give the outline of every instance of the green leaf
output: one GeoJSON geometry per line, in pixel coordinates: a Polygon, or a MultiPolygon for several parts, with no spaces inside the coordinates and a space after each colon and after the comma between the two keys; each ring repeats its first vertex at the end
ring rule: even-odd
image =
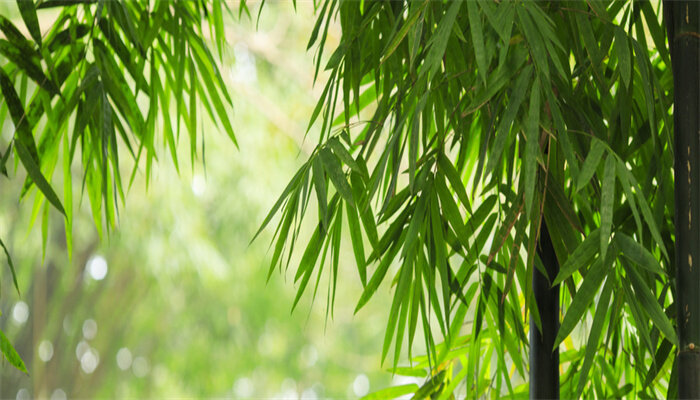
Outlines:
{"type": "Polygon", "coordinates": [[[5,253],[11,273],[14,285],[16,289],[18,294],[21,295],[18,285],[17,276],[16,278],[16,273],[12,259],[8,250],[1,238],[0,240],[0,245],[3,249],[5,253]]]}
{"type": "Polygon", "coordinates": [[[453,189],[457,195],[460,201],[465,207],[470,214],[471,212],[471,205],[464,184],[460,175],[448,158],[444,155],[440,155],[438,159],[440,171],[443,172],[448,179],[453,189]]]}
{"type": "Polygon", "coordinates": [[[576,248],[568,257],[561,267],[559,272],[551,285],[557,285],[571,276],[572,274],[588,264],[593,258],[600,248],[600,229],[596,229],[589,234],[576,248]]]}
{"type": "Polygon", "coordinates": [[[2,331],[0,329],[0,349],[5,357],[14,367],[28,375],[28,372],[23,361],[12,345],[2,331]]]}
{"type": "Polygon", "coordinates": [[[534,195],[536,183],[537,163],[537,158],[539,151],[539,139],[540,135],[539,126],[540,98],[539,79],[535,79],[531,91],[530,106],[526,126],[527,138],[525,148],[525,156],[523,169],[526,210],[527,215],[530,216],[534,199],[534,195]]]}
{"type": "Polygon", "coordinates": [[[487,83],[487,77],[488,69],[486,52],[484,47],[483,30],[481,18],[481,15],[478,10],[476,1],[466,1],[469,21],[470,28],[478,72],[485,84],[487,83]]]}
{"type": "Polygon", "coordinates": [[[303,278],[297,290],[297,293],[292,306],[292,311],[295,309],[307,285],[312,273],[320,252],[320,248],[323,241],[320,230],[318,227],[312,236],[302,257],[296,274],[294,280],[296,283],[303,275],[303,278]]]}
{"type": "Polygon", "coordinates": [[[629,236],[621,232],[616,232],[614,240],[615,245],[623,254],[637,265],[661,277],[666,276],[658,261],[646,248],[629,236]]]}
{"type": "Polygon", "coordinates": [[[621,77],[626,87],[629,87],[630,82],[632,75],[631,57],[630,52],[627,33],[620,27],[614,27],[615,41],[615,46],[617,53],[621,77]]]}
{"type": "MultiPolygon", "coordinates": [[[[549,59],[547,50],[545,46],[546,41],[543,39],[537,26],[530,16],[526,9],[526,7],[515,7],[519,19],[521,23],[519,24],[524,33],[527,43],[531,53],[531,58],[544,78],[549,80],[549,59]]],[[[537,3],[523,3],[524,6],[527,5],[530,7],[538,7],[537,3]]]]}
{"type": "Polygon", "coordinates": [[[313,158],[312,165],[314,188],[317,196],[321,225],[324,230],[328,230],[328,209],[326,180],[323,168],[321,162],[318,158],[313,158]]]}
{"type": "Polygon", "coordinates": [[[6,38],[13,44],[18,47],[22,49],[24,52],[29,53],[38,58],[38,54],[34,48],[34,44],[25,37],[9,19],[4,16],[0,16],[0,29],[4,33],[6,38]]]}
{"type": "Polygon", "coordinates": [[[65,216],[65,211],[58,197],[51,186],[44,177],[38,165],[36,164],[29,151],[21,141],[15,141],[15,149],[29,176],[51,204],[65,216]]]}
{"type": "Polygon", "coordinates": [[[507,103],[506,109],[501,118],[495,136],[493,147],[485,169],[485,176],[488,176],[500,160],[506,144],[510,135],[511,126],[516,117],[531,79],[532,71],[532,66],[527,66],[520,73],[513,90],[507,103]]]}
{"type": "Polygon", "coordinates": [[[628,263],[622,262],[634,289],[638,303],[641,307],[649,316],[654,324],[674,346],[679,346],[678,338],[673,326],[661,307],[652,291],[639,274],[635,268],[630,267],[628,263]]]}
{"type": "Polygon", "coordinates": [[[17,0],[17,4],[21,15],[32,37],[39,46],[41,46],[42,42],[41,30],[39,24],[37,16],[36,9],[34,5],[33,0],[17,0]]]}
{"type": "Polygon", "coordinates": [[[615,172],[616,170],[614,157],[609,155],[606,159],[601,196],[601,206],[600,241],[601,251],[600,249],[601,258],[605,258],[606,253],[609,245],[612,226],[613,212],[615,197],[615,172]]]}
{"type": "Polygon", "coordinates": [[[605,144],[601,141],[597,139],[592,139],[591,147],[579,173],[576,185],[576,191],[580,190],[586,186],[595,173],[605,151],[605,144]]]}
{"type": "Polygon", "coordinates": [[[596,307],[594,318],[590,330],[587,343],[585,347],[585,355],[579,378],[576,397],[580,398],[584,387],[588,380],[588,375],[595,356],[598,350],[598,345],[602,331],[605,323],[613,287],[614,279],[608,279],[606,282],[596,307]]]}
{"type": "Polygon", "coordinates": [[[419,390],[419,385],[412,383],[402,385],[392,386],[367,395],[361,398],[361,400],[373,400],[392,399],[400,397],[409,394],[414,393],[419,390]]]}
{"type": "Polygon", "coordinates": [[[306,168],[301,168],[290,181],[283,191],[279,198],[273,206],[258,230],[251,240],[251,244],[262,231],[266,227],[282,205],[287,198],[298,186],[303,177],[307,172],[306,168]]]}
{"type": "Polygon", "coordinates": [[[356,307],[354,313],[355,314],[366,304],[376,291],[383,280],[390,266],[400,247],[398,243],[402,241],[399,239],[394,244],[389,251],[385,253],[380,263],[369,282],[365,287],[356,307]]]}
{"type": "Polygon", "coordinates": [[[360,224],[356,208],[351,206],[350,204],[346,204],[346,210],[348,218],[348,222],[350,233],[353,250],[358,269],[363,286],[365,286],[367,278],[363,240],[360,228],[360,224]]]}
{"type": "Polygon", "coordinates": [[[4,39],[0,39],[0,53],[25,72],[28,77],[35,81],[38,85],[47,90],[50,94],[55,95],[59,94],[59,90],[55,83],[45,75],[35,54],[23,48],[18,47],[4,39]]]}
{"type": "Polygon", "coordinates": [[[656,99],[654,98],[650,73],[648,69],[649,65],[649,55],[644,51],[636,40],[634,40],[633,45],[636,57],[635,57],[641,77],[641,84],[644,91],[644,95],[647,111],[647,115],[651,131],[655,133],[656,129],[654,106],[656,99]]]}
{"type": "Polygon", "coordinates": [[[452,1],[444,17],[440,19],[435,32],[430,41],[431,46],[424,61],[424,65],[420,72],[419,77],[427,73],[429,77],[434,74],[439,66],[444,55],[451,32],[460,8],[463,2],[461,1],[452,1]]]}
{"type": "Polygon", "coordinates": [[[626,165],[622,161],[618,159],[617,162],[617,176],[620,181],[622,187],[624,192],[625,198],[631,208],[634,219],[637,226],[638,232],[639,237],[642,238],[643,227],[642,226],[640,214],[638,209],[636,205],[635,195],[632,191],[632,185],[630,180],[628,176],[630,173],[627,169],[626,165]]]}
{"type": "Polygon", "coordinates": [[[342,167],[338,159],[331,151],[324,147],[320,149],[318,154],[330,179],[333,183],[336,189],[347,203],[354,207],[354,202],[351,188],[346,179],[345,173],[343,172],[342,167]]]}
{"type": "Polygon", "coordinates": [[[555,340],[554,348],[558,347],[563,340],[566,339],[575,327],[581,320],[594,298],[596,293],[606,274],[608,265],[607,261],[599,257],[585,276],[582,284],[576,293],[567,311],[561,324],[555,340]]]}
{"type": "Polygon", "coordinates": [[[404,39],[409,31],[418,21],[423,12],[423,10],[428,3],[428,1],[424,1],[423,4],[415,8],[408,17],[401,27],[401,28],[393,37],[391,41],[383,52],[382,57],[380,64],[384,63],[394,52],[404,40],[404,39]]]}
{"type": "Polygon", "coordinates": [[[389,368],[388,371],[395,375],[404,376],[423,378],[427,377],[427,373],[424,368],[401,367],[394,368],[389,368]]]}
{"type": "Polygon", "coordinates": [[[356,172],[361,174],[364,172],[362,170],[349,152],[340,142],[337,137],[329,139],[328,144],[332,150],[335,155],[346,165],[356,172]]]}

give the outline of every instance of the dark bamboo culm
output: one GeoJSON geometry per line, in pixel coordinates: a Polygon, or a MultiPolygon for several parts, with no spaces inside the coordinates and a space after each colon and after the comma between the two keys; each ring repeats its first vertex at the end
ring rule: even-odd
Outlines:
{"type": "Polygon", "coordinates": [[[559,327],[559,285],[552,287],[551,283],[559,270],[559,266],[545,221],[542,219],[540,236],[537,248],[537,253],[549,277],[545,276],[537,267],[533,268],[533,278],[532,287],[542,325],[542,333],[538,330],[531,314],[530,322],[530,399],[559,399],[559,352],[558,348],[553,351],[554,343],[559,327]]]}
{"type": "Polygon", "coordinates": [[[700,4],[696,1],[666,1],[663,6],[671,50],[674,84],[674,145],[675,209],[675,235],[676,301],[678,305],[677,321],[680,346],[677,359],[678,385],[678,396],[683,399],[700,397],[700,130],[700,34],[698,29],[700,20],[700,4]]]}

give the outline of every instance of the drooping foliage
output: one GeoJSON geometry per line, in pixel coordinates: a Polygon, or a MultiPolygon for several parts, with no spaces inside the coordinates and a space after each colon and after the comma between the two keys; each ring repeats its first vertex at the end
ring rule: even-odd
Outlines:
{"type": "Polygon", "coordinates": [[[320,127],[318,146],[284,190],[262,227],[279,214],[270,270],[288,268],[295,249],[301,256],[298,266],[293,263],[299,298],[307,291],[316,296],[321,279],[328,279],[328,304],[331,313],[341,251],[340,238],[349,234],[359,277],[365,287],[356,307],[358,312],[382,285],[394,291],[382,352],[395,373],[426,377],[421,385],[409,384],[374,394],[377,398],[413,393],[419,398],[435,395],[445,399],[457,389],[469,396],[527,394],[528,346],[529,314],[536,311],[532,293],[532,269],[543,269],[535,250],[542,224],[546,222],[561,269],[549,282],[562,284],[563,317],[556,341],[562,348],[561,397],[616,397],[631,393],[644,397],[673,397],[674,358],[676,353],[673,225],[672,77],[660,3],[615,1],[353,1],[327,0],[317,3],[317,20],[308,47],[316,49],[316,68],[330,74],[309,126],[320,127]],[[342,33],[338,46],[329,50],[325,45],[331,23],[338,19],[342,33]],[[307,241],[298,228],[305,216],[318,225],[307,241]],[[413,357],[412,350],[423,336],[428,355],[413,357]],[[398,366],[405,354],[413,361],[410,367],[398,366]]]}
{"type": "MultiPolygon", "coordinates": [[[[231,101],[212,48],[212,41],[220,54],[225,41],[224,14],[232,12],[225,1],[163,1],[47,0],[39,2],[17,0],[17,16],[0,15],[0,90],[0,120],[12,121],[13,134],[0,142],[0,172],[11,180],[26,175],[22,198],[34,192],[34,216],[42,215],[42,231],[46,242],[49,209],[53,207],[65,216],[67,244],[70,252],[74,200],[72,171],[79,166],[82,192],[87,194],[97,229],[101,233],[114,226],[120,202],[138,170],[144,166],[147,177],[161,147],[169,152],[175,165],[179,169],[176,147],[181,135],[188,135],[192,164],[199,153],[204,158],[204,138],[196,136],[203,118],[211,119],[236,142],[230,120],[231,101]],[[133,171],[126,177],[120,169],[120,157],[133,159],[133,171]],[[52,181],[55,174],[62,177],[63,191],[58,191],[52,181]]],[[[0,349],[13,365],[26,372],[24,365],[4,336],[0,334],[0,349]]],[[[17,287],[13,265],[5,245],[0,242],[7,255],[11,273],[17,287]]],[[[239,13],[248,12],[244,1],[240,6],[239,13]]]]}
{"type": "MultiPolygon", "coordinates": [[[[307,291],[316,295],[323,274],[328,279],[327,296],[331,313],[343,235],[349,235],[363,290],[358,302],[358,312],[383,285],[394,290],[382,351],[395,373],[425,377],[424,384],[390,388],[376,396],[409,394],[446,398],[457,389],[472,396],[526,393],[528,341],[528,314],[535,311],[531,283],[532,269],[542,267],[535,250],[542,222],[546,221],[562,271],[550,281],[563,284],[563,318],[557,342],[562,344],[562,397],[672,396],[676,348],[673,268],[672,77],[659,3],[612,1],[361,1],[325,0],[317,4],[318,17],[308,47],[316,49],[316,71],[327,70],[329,76],[309,127],[319,127],[318,146],[284,191],[263,226],[279,215],[271,268],[289,267],[293,249],[302,246],[294,280],[300,285],[297,300],[307,291]],[[299,229],[311,202],[316,228],[307,241],[299,229]],[[329,27],[338,20],[342,34],[337,48],[326,49],[329,27]],[[425,356],[412,356],[416,340],[424,340],[425,356]],[[410,367],[397,366],[405,353],[413,361],[410,367]]],[[[114,224],[117,204],[124,199],[123,177],[129,182],[143,160],[148,174],[161,140],[179,169],[174,149],[181,129],[189,134],[192,158],[204,147],[195,130],[202,117],[214,119],[233,138],[228,116],[230,101],[206,38],[211,36],[220,53],[224,43],[224,1],[17,1],[23,29],[16,19],[0,18],[2,116],[9,116],[15,128],[9,143],[1,142],[0,171],[7,176],[26,170],[25,196],[36,186],[35,213],[46,221],[50,205],[65,215],[69,244],[73,203],[71,168],[81,165],[81,180],[100,231],[114,224]],[[119,175],[118,161],[125,154],[136,161],[129,177],[119,175]],[[65,188],[61,196],[50,183],[60,164],[65,188]],[[58,10],[58,16],[47,25],[41,17],[45,9],[58,10]]],[[[22,364],[5,339],[0,350],[20,369],[22,364]]]]}

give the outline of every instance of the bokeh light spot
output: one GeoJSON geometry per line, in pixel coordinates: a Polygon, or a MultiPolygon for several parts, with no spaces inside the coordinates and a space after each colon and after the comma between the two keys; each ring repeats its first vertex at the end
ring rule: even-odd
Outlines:
{"type": "Polygon", "coordinates": [[[149,368],[148,361],[143,357],[139,356],[134,359],[132,365],[132,371],[136,377],[144,377],[149,373],[149,368]]]}
{"type": "Polygon", "coordinates": [[[66,400],[67,398],[65,391],[60,388],[54,390],[50,398],[50,400],[66,400]]]}
{"type": "Polygon", "coordinates": [[[93,255],[88,261],[86,267],[88,273],[91,278],[98,281],[104,279],[108,271],[108,265],[106,260],[103,256],[99,255],[93,255]]]}
{"type": "Polygon", "coordinates": [[[355,379],[353,383],[353,391],[356,396],[361,397],[366,395],[369,391],[370,385],[368,377],[364,374],[359,374],[355,379]]]}
{"type": "Polygon", "coordinates": [[[118,367],[122,370],[126,370],[130,368],[132,363],[132,354],[128,348],[121,348],[117,353],[116,359],[118,367]]]}
{"type": "Polygon", "coordinates": [[[94,372],[97,367],[99,363],[99,355],[95,349],[89,348],[82,356],[80,360],[81,368],[85,373],[90,374],[94,372]]]}
{"type": "Polygon", "coordinates": [[[97,331],[97,323],[92,319],[88,319],[83,322],[82,330],[84,338],[90,340],[95,338],[97,331]]]}
{"type": "Polygon", "coordinates": [[[27,320],[29,316],[29,309],[27,304],[23,301],[19,301],[13,306],[12,316],[15,322],[20,325],[24,324],[27,320]]]}
{"type": "Polygon", "coordinates": [[[54,352],[53,346],[51,342],[47,340],[43,340],[39,345],[38,347],[38,351],[39,357],[42,361],[47,362],[52,359],[54,352]]]}

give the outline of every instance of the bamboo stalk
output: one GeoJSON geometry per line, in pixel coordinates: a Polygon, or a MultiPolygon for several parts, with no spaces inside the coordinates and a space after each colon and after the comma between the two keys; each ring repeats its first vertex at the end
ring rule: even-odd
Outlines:
{"type": "Polygon", "coordinates": [[[671,49],[674,83],[674,133],[675,223],[676,296],[678,307],[677,322],[680,348],[678,354],[678,394],[680,398],[700,398],[700,217],[700,142],[700,36],[699,32],[700,18],[700,4],[694,1],[665,2],[665,16],[671,49]]]}
{"type": "Polygon", "coordinates": [[[542,324],[542,332],[539,331],[531,313],[530,320],[530,399],[559,399],[559,348],[553,350],[555,340],[559,327],[559,285],[552,287],[551,282],[559,271],[559,266],[549,234],[546,223],[543,218],[537,249],[538,255],[543,264],[549,278],[538,269],[533,267],[533,279],[532,286],[537,308],[542,324]]]}

